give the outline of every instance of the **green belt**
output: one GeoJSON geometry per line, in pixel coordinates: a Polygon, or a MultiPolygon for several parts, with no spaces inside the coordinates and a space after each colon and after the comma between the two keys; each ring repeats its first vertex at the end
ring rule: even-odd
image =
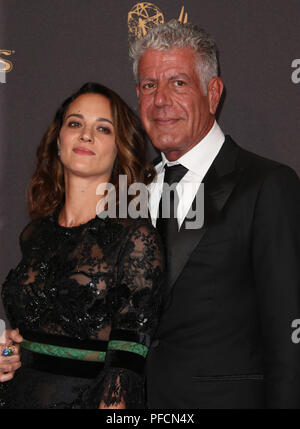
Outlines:
{"type": "Polygon", "coordinates": [[[100,362],[104,362],[105,358],[106,352],[100,351],[96,351],[65,347],[29,341],[25,339],[21,344],[22,347],[33,352],[64,358],[88,361],[100,362]]]}
{"type": "MultiPolygon", "coordinates": [[[[59,346],[28,341],[29,340],[24,339],[21,345],[24,348],[33,352],[49,355],[57,357],[87,361],[100,362],[104,362],[105,360],[106,352],[102,351],[97,351],[73,348],[59,346]]],[[[115,350],[126,351],[130,352],[146,357],[148,351],[147,347],[138,343],[132,342],[123,341],[115,340],[111,340],[108,344],[107,350],[115,350]]]]}

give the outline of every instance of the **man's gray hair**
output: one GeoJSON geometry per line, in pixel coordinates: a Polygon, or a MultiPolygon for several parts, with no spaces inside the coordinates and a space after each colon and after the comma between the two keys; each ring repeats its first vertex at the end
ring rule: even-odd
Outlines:
{"type": "Polygon", "coordinates": [[[196,51],[198,55],[198,60],[195,64],[205,96],[207,91],[207,86],[210,80],[218,75],[219,70],[218,57],[218,49],[216,44],[212,37],[204,30],[190,23],[185,24],[179,23],[175,18],[167,23],[159,24],[152,29],[143,37],[132,43],[130,47],[129,54],[133,62],[133,72],[136,83],[139,84],[138,67],[140,59],[147,49],[154,49],[163,51],[173,48],[182,48],[189,47],[196,51]]]}

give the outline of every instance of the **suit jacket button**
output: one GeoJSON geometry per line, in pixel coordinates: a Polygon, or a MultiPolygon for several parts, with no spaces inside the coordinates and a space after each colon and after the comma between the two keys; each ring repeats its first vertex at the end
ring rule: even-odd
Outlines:
{"type": "Polygon", "coordinates": [[[157,339],[153,341],[151,345],[152,348],[154,348],[158,346],[159,344],[159,340],[157,339]]]}

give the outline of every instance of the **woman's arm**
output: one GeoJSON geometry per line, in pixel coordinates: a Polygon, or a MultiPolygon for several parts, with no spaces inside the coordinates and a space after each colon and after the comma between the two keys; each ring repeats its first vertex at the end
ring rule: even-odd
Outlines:
{"type": "Polygon", "coordinates": [[[111,408],[116,409],[133,408],[140,408],[144,402],[144,387],[145,379],[144,372],[145,360],[153,335],[157,328],[161,307],[164,272],[164,264],[160,239],[157,233],[149,223],[145,222],[137,222],[132,230],[128,235],[128,239],[118,261],[119,275],[118,285],[107,292],[107,303],[110,309],[112,322],[111,331],[105,365],[107,374],[105,379],[104,388],[99,408],[111,408]]]}

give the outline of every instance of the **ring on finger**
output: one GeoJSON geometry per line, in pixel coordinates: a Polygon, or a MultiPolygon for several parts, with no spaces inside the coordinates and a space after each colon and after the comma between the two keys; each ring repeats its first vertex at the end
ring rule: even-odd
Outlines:
{"type": "Polygon", "coordinates": [[[6,357],[12,356],[14,352],[14,346],[5,346],[5,347],[2,352],[2,355],[6,357]]]}

